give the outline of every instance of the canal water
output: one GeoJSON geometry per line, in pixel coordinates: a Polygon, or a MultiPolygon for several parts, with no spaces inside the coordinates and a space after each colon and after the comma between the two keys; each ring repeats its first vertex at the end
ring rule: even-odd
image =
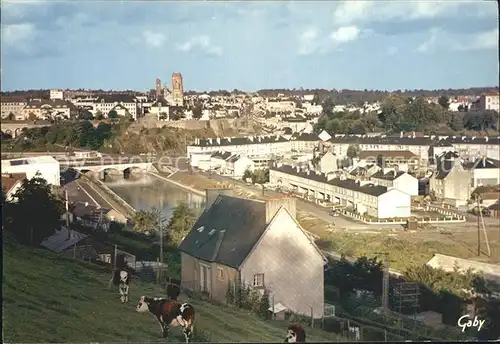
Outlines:
{"type": "Polygon", "coordinates": [[[107,177],[105,184],[124,200],[137,210],[150,210],[154,207],[158,208],[166,219],[170,219],[174,207],[182,202],[187,203],[193,210],[197,216],[203,211],[205,200],[203,196],[192,193],[167,182],[150,175],[142,175],[140,176],[135,176],[131,179],[123,179],[123,177],[107,177]]]}

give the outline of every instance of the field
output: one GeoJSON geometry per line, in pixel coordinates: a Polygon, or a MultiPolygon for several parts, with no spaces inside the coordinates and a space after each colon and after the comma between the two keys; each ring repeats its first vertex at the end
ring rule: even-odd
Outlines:
{"type": "Polygon", "coordinates": [[[388,252],[391,268],[398,271],[403,271],[412,264],[423,265],[437,253],[492,263],[500,263],[500,234],[498,229],[489,230],[488,234],[492,256],[487,258],[487,251],[483,233],[481,233],[481,257],[477,257],[477,235],[475,231],[458,231],[454,232],[449,230],[441,232],[435,229],[425,229],[413,232],[378,230],[375,225],[373,231],[343,231],[331,229],[327,232],[328,224],[320,219],[304,214],[299,214],[299,223],[307,230],[321,237],[317,242],[321,249],[332,250],[347,256],[358,257],[363,255],[374,256],[378,255],[382,252],[388,252]]]}
{"type": "MultiPolygon", "coordinates": [[[[162,287],[137,280],[132,280],[130,304],[121,305],[117,288],[107,289],[110,271],[100,266],[71,260],[41,249],[29,249],[10,242],[4,242],[3,303],[3,342],[18,342],[176,342],[184,340],[180,330],[174,328],[168,341],[160,339],[160,329],[156,321],[151,315],[135,313],[136,300],[142,295],[163,296],[162,287]]],[[[194,341],[210,341],[214,342],[237,341],[267,341],[282,342],[287,324],[283,322],[264,321],[254,316],[223,305],[217,305],[196,299],[190,299],[198,313],[194,341]]],[[[308,328],[308,336],[311,341],[339,341],[335,335],[308,328]]]]}

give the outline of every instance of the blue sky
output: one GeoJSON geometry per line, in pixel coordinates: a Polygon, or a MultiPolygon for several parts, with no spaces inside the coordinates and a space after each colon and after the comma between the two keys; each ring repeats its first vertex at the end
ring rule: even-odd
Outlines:
{"type": "Polygon", "coordinates": [[[172,72],[183,73],[185,89],[193,90],[232,89],[236,88],[251,91],[263,88],[416,89],[452,88],[497,85],[499,79],[497,5],[495,1],[460,2],[456,1],[373,1],[227,2],[179,1],[174,2],[146,1],[16,1],[2,0],[2,90],[37,88],[154,89],[155,78],[159,77],[169,85],[172,72]]]}

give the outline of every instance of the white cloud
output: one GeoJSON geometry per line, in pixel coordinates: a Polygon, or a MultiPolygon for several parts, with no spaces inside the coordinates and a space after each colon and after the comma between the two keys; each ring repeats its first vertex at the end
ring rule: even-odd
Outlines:
{"type": "Polygon", "coordinates": [[[4,25],[2,28],[2,42],[8,46],[26,48],[29,46],[28,42],[32,41],[36,32],[36,28],[34,24],[30,23],[23,23],[21,24],[4,25]]]}
{"type": "Polygon", "coordinates": [[[177,49],[181,51],[188,52],[198,50],[210,55],[221,55],[223,50],[219,47],[212,44],[210,37],[205,35],[193,37],[184,43],[177,46],[177,49]]]}
{"type": "Polygon", "coordinates": [[[399,49],[400,48],[392,46],[394,47],[389,47],[387,50],[387,54],[392,56],[393,55],[397,54],[399,50],[399,49]]]}
{"type": "Polygon", "coordinates": [[[416,0],[403,2],[381,2],[356,0],[354,1],[344,1],[338,4],[335,9],[333,15],[334,24],[339,25],[343,25],[356,24],[375,21],[384,21],[389,20],[404,21],[450,17],[457,17],[457,15],[464,15],[480,17],[496,15],[497,11],[493,6],[496,6],[494,2],[485,2],[435,1],[416,0]]]}
{"type": "Polygon", "coordinates": [[[418,52],[425,53],[437,50],[454,51],[468,51],[477,50],[498,49],[498,41],[499,35],[497,29],[472,34],[462,35],[448,33],[436,28],[434,28],[429,31],[430,35],[428,39],[421,43],[416,49],[418,52]]]}
{"type": "Polygon", "coordinates": [[[319,47],[318,40],[319,33],[317,29],[313,27],[309,27],[300,34],[298,38],[299,43],[298,54],[301,55],[308,55],[313,53],[317,51],[319,47]]]}
{"type": "Polygon", "coordinates": [[[359,37],[360,33],[360,29],[356,26],[344,26],[346,27],[341,27],[331,33],[330,38],[336,42],[339,43],[344,43],[355,40],[359,37]]]}
{"type": "Polygon", "coordinates": [[[145,30],[142,35],[144,40],[145,40],[146,45],[152,48],[158,48],[162,46],[166,40],[166,38],[164,34],[156,32],[153,32],[149,30],[145,30]]]}

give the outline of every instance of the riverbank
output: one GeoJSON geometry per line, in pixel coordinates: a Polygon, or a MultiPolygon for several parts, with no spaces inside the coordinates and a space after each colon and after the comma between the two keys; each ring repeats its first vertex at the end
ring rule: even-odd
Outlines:
{"type": "Polygon", "coordinates": [[[135,216],[136,210],[129,204],[113,191],[102,182],[93,178],[83,175],[82,177],[88,185],[116,211],[125,217],[130,220],[135,216]]]}

